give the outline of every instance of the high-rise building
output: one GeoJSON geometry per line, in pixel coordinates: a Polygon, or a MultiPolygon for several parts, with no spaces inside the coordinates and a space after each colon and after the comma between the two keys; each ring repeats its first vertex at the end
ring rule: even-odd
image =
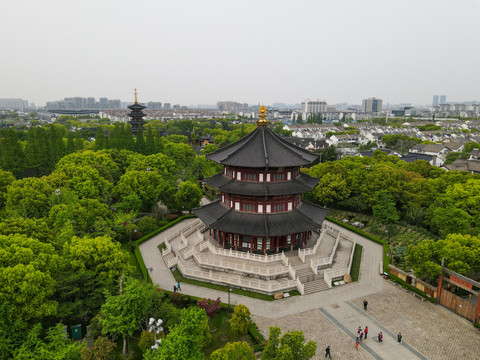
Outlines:
{"type": "Polygon", "coordinates": [[[164,109],[171,109],[171,104],[169,103],[164,103],[164,109]]]}
{"type": "Polygon", "coordinates": [[[361,111],[366,112],[381,112],[382,110],[382,99],[378,99],[378,98],[374,97],[362,100],[362,104],[361,111]]]}
{"type": "Polygon", "coordinates": [[[0,99],[0,109],[1,109],[22,110],[29,107],[28,101],[26,100],[21,99],[17,98],[12,98],[14,99],[0,99]]]}
{"type": "Polygon", "coordinates": [[[319,100],[313,101],[308,99],[301,103],[301,105],[303,114],[315,114],[322,113],[327,111],[327,102],[324,100],[319,100]]]}
{"type": "Polygon", "coordinates": [[[446,103],[446,95],[434,95],[433,97],[432,106],[437,106],[437,105],[446,103]]]}
{"type": "Polygon", "coordinates": [[[249,104],[245,103],[240,103],[232,101],[217,101],[217,110],[224,111],[243,111],[247,109],[249,104]]]}

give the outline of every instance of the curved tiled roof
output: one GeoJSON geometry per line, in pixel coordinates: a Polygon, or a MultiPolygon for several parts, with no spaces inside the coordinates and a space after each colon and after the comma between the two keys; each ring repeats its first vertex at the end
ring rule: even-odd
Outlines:
{"type": "Polygon", "coordinates": [[[257,168],[273,168],[303,166],[310,164],[316,160],[318,156],[296,146],[283,139],[265,126],[258,127],[252,132],[236,142],[207,155],[207,158],[213,161],[224,165],[257,168]]]}
{"type": "Polygon", "coordinates": [[[329,210],[304,201],[295,210],[286,212],[268,214],[250,213],[236,211],[217,200],[200,208],[194,209],[193,212],[210,228],[217,230],[245,235],[258,236],[280,236],[302,232],[310,230],[319,230],[329,210]]]}
{"type": "Polygon", "coordinates": [[[319,179],[311,177],[308,175],[301,173],[299,176],[291,180],[274,182],[263,182],[241,181],[226,176],[222,174],[218,174],[212,177],[204,179],[207,185],[219,190],[231,194],[258,196],[273,196],[295,194],[300,194],[312,190],[318,183],[319,179]]]}

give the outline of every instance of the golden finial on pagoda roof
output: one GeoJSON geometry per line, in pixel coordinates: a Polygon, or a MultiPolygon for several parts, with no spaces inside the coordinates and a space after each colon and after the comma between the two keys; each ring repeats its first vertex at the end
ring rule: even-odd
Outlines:
{"type": "Polygon", "coordinates": [[[137,104],[138,104],[137,97],[137,90],[135,87],[134,92],[135,99],[134,103],[137,104]]]}
{"type": "Polygon", "coordinates": [[[270,123],[269,121],[265,119],[267,115],[266,114],[266,109],[264,105],[262,105],[259,110],[259,117],[260,119],[261,120],[257,121],[257,125],[260,126],[265,126],[270,123]]]}

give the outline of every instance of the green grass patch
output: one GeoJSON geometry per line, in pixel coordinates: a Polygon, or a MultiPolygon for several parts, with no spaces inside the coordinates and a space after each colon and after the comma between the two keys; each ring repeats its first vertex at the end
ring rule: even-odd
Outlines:
{"type": "Polygon", "coordinates": [[[240,337],[235,336],[232,332],[229,324],[230,314],[225,309],[221,309],[209,322],[210,330],[212,337],[212,342],[202,350],[208,358],[212,352],[220,348],[224,347],[227,342],[246,341],[249,345],[253,347],[255,351],[261,350],[264,339],[262,335],[259,333],[258,328],[255,323],[252,322],[249,326],[248,330],[248,334],[240,337]]]}
{"type": "Polygon", "coordinates": [[[355,244],[355,248],[353,258],[350,274],[351,277],[353,282],[359,281],[358,280],[360,269],[361,259],[363,248],[364,247],[358,244],[355,244]]]}
{"type": "Polygon", "coordinates": [[[160,252],[162,252],[162,250],[166,249],[166,245],[165,242],[163,242],[157,246],[160,252]]]}
{"type": "Polygon", "coordinates": [[[136,273],[142,275],[142,271],[141,268],[138,263],[137,258],[134,251],[133,253],[131,250],[132,248],[129,243],[121,244],[121,248],[130,255],[128,260],[129,264],[136,268],[136,273]]]}
{"type": "MultiPolygon", "coordinates": [[[[176,281],[180,281],[182,283],[186,283],[194,285],[221,291],[228,293],[229,286],[227,286],[205,282],[193,279],[185,278],[177,268],[172,273],[176,281]]],[[[273,296],[255,292],[234,288],[233,287],[231,293],[250,297],[268,301],[272,301],[274,300],[273,296]]]]}

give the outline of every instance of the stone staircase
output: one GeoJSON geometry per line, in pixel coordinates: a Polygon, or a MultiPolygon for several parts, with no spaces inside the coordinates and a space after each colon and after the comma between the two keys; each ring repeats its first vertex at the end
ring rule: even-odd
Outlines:
{"type": "Polygon", "coordinates": [[[302,268],[295,268],[295,272],[297,277],[299,278],[302,283],[306,283],[306,282],[314,280],[315,276],[315,275],[310,267],[306,267],[302,268]]]}
{"type": "Polygon", "coordinates": [[[308,294],[317,292],[329,289],[327,284],[326,283],[323,278],[304,283],[304,294],[308,294]]]}
{"type": "Polygon", "coordinates": [[[172,262],[175,258],[175,254],[172,252],[169,253],[165,255],[163,255],[163,258],[165,262],[169,267],[171,266],[172,262]]]}

